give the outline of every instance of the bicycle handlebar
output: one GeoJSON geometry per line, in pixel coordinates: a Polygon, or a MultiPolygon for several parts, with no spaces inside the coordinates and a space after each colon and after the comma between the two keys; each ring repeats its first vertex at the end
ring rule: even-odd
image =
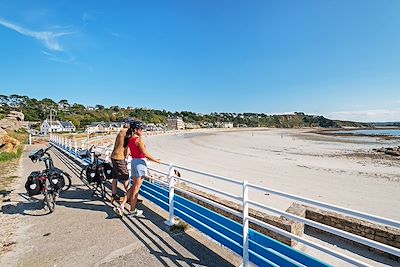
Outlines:
{"type": "Polygon", "coordinates": [[[47,151],[51,149],[52,147],[52,145],[50,145],[50,146],[44,149],[40,149],[34,153],[30,155],[29,154],[29,158],[30,158],[32,162],[37,162],[35,161],[39,160],[46,154],[48,155],[47,151]]]}

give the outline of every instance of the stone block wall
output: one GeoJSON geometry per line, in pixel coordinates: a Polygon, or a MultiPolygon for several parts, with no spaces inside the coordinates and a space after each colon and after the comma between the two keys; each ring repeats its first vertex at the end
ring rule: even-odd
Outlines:
{"type": "MultiPolygon", "coordinates": [[[[306,211],[304,216],[308,219],[333,227],[347,232],[373,240],[396,248],[400,248],[400,229],[397,229],[380,225],[359,219],[328,211],[306,206],[304,206],[306,211]]],[[[394,256],[381,251],[347,239],[338,237],[348,243],[361,247],[367,248],[369,250],[395,260],[399,260],[399,257],[394,256]]],[[[312,227],[313,230],[324,233],[324,231],[312,227]]]]}

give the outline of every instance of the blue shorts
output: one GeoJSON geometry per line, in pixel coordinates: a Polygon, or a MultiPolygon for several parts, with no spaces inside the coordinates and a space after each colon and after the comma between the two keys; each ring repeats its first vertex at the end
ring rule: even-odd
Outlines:
{"type": "Polygon", "coordinates": [[[144,178],[147,174],[147,164],[145,159],[132,159],[131,164],[131,173],[132,177],[136,177],[136,178],[140,177],[144,178]]]}

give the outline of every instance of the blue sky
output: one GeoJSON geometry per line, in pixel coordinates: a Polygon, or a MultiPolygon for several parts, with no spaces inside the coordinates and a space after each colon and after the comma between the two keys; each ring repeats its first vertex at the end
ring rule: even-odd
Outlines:
{"type": "Polygon", "coordinates": [[[57,101],[63,99],[88,105],[98,104],[155,108],[176,111],[186,110],[203,113],[218,112],[261,112],[270,114],[300,111],[312,114],[321,114],[331,118],[365,121],[400,121],[400,0],[371,1],[365,0],[355,1],[305,0],[279,1],[265,0],[237,1],[233,0],[151,1],[0,1],[0,94],[20,94],[38,98],[49,97],[57,101]]]}

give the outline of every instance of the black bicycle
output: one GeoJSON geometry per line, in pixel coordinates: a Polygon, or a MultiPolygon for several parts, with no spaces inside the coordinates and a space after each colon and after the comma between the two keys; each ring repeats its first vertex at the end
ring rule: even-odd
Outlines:
{"type": "Polygon", "coordinates": [[[82,168],[80,175],[81,181],[85,181],[89,184],[94,186],[94,190],[92,196],[99,190],[101,198],[105,199],[106,194],[105,183],[107,179],[112,179],[112,168],[111,164],[99,158],[101,154],[99,154],[93,151],[94,147],[93,145],[89,150],[83,150],[78,154],[83,158],[90,158],[93,154],[93,161],[87,165],[82,168]]]}
{"type": "Polygon", "coordinates": [[[33,171],[28,177],[25,187],[27,191],[30,196],[37,195],[41,193],[44,195],[44,201],[49,210],[50,213],[54,211],[56,203],[56,198],[61,191],[68,190],[71,185],[71,177],[69,174],[54,166],[53,160],[48,152],[52,146],[50,146],[45,149],[41,149],[30,154],[29,157],[32,162],[43,161],[45,164],[46,169],[42,171],[33,171]]]}

